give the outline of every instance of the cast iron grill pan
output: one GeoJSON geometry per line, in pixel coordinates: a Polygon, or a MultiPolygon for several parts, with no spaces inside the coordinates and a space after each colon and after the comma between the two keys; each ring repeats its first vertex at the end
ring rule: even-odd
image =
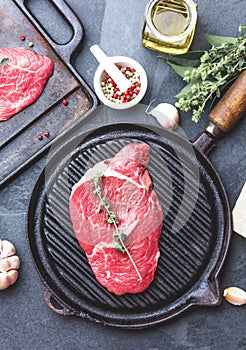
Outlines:
{"type": "Polygon", "coordinates": [[[72,148],[64,155],[63,149],[57,157],[55,161],[51,159],[36,185],[30,203],[28,214],[28,239],[33,257],[44,284],[46,301],[51,308],[60,314],[81,316],[108,325],[124,328],[142,328],[162,322],[178,314],[185,309],[193,305],[218,305],[221,300],[217,277],[228,243],[230,232],[230,221],[228,203],[221,183],[212,166],[206,157],[192,147],[190,143],[177,135],[164,131],[162,136],[142,126],[131,124],[117,124],[98,129],[81,141],[81,136],[71,142],[72,148]],[[165,217],[159,246],[161,254],[154,280],[148,289],[142,293],[133,295],[129,294],[119,297],[109,292],[97,282],[84,254],[74,235],[70,218],[68,206],[71,189],[89,167],[100,161],[111,157],[129,142],[147,142],[151,148],[151,157],[148,169],[153,181],[154,188],[160,199],[165,217]],[[192,203],[197,198],[193,208],[192,203]]]}

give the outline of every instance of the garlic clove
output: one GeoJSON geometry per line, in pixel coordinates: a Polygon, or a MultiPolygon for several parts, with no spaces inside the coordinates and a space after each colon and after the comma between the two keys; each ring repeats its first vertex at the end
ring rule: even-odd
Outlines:
{"type": "Polygon", "coordinates": [[[234,305],[239,306],[246,304],[246,292],[243,290],[237,287],[230,287],[225,289],[223,295],[228,302],[234,305]]]}
{"type": "Polygon", "coordinates": [[[160,103],[148,113],[146,109],[146,114],[150,114],[155,117],[160,124],[162,126],[167,129],[171,130],[175,129],[178,125],[179,121],[179,114],[177,109],[174,105],[167,103],[160,103]]]}
{"type": "Polygon", "coordinates": [[[10,242],[6,240],[0,240],[0,257],[1,259],[7,257],[11,256],[15,254],[16,250],[13,244],[10,242]]]}
{"type": "Polygon", "coordinates": [[[10,270],[15,269],[19,269],[20,265],[20,260],[18,256],[16,255],[15,255],[1,259],[0,260],[0,273],[3,272],[8,272],[10,270]]]}
{"type": "Polygon", "coordinates": [[[15,283],[18,277],[18,271],[16,270],[10,270],[10,271],[3,273],[0,274],[0,290],[3,290],[7,288],[11,285],[15,283]]]}
{"type": "Polygon", "coordinates": [[[0,240],[0,290],[2,290],[7,288],[11,285],[15,283],[18,277],[18,270],[20,266],[20,261],[19,257],[15,254],[16,250],[13,244],[10,242],[6,240],[0,240]]]}

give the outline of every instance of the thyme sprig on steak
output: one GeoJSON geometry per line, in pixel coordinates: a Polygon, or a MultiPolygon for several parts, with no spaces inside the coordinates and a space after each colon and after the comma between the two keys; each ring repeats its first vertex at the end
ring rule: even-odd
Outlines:
{"type": "Polygon", "coordinates": [[[103,193],[102,182],[102,178],[104,175],[103,173],[99,173],[93,177],[93,182],[94,184],[93,189],[93,193],[95,194],[99,197],[100,203],[99,201],[99,206],[97,210],[98,215],[104,207],[107,213],[106,223],[107,222],[110,224],[114,225],[115,229],[114,239],[115,243],[114,248],[123,254],[126,253],[128,256],[141,282],[142,278],[136,265],[131,255],[124,242],[127,237],[127,236],[123,231],[118,228],[119,220],[117,216],[114,212],[110,210],[110,204],[108,200],[104,195],[103,193]]]}

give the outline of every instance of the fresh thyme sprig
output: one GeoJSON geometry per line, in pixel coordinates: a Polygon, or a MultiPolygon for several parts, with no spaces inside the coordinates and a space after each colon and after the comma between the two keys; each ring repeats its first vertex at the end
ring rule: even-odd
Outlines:
{"type": "MultiPolygon", "coordinates": [[[[188,84],[175,96],[178,100],[175,105],[181,110],[187,112],[192,110],[192,119],[195,123],[199,121],[206,105],[209,100],[211,101],[211,108],[215,99],[219,97],[223,92],[239,75],[242,71],[246,69],[246,34],[238,38],[223,37],[210,35],[206,35],[206,38],[213,47],[207,51],[192,51],[186,54],[166,57],[162,57],[183,79],[188,84]]],[[[242,31],[246,29],[244,26],[240,26],[239,30],[242,31]]]]}
{"type": "Polygon", "coordinates": [[[93,189],[93,193],[97,195],[98,196],[100,200],[99,205],[97,211],[97,213],[100,213],[102,207],[103,207],[107,210],[109,210],[109,206],[110,206],[108,201],[106,197],[104,197],[101,184],[101,180],[103,176],[103,173],[98,173],[97,175],[93,177],[93,182],[94,184],[93,189]]]}
{"type": "Polygon", "coordinates": [[[220,97],[222,87],[236,78],[242,70],[246,68],[245,58],[246,52],[246,36],[240,38],[234,43],[227,42],[218,47],[213,47],[202,56],[200,60],[200,65],[192,70],[188,70],[185,72],[183,80],[191,85],[190,92],[183,96],[179,94],[179,99],[175,106],[184,111],[188,111],[194,108],[192,116],[192,120],[196,122],[199,121],[205,106],[207,102],[211,99],[214,94],[218,97],[220,97]]]}
{"type": "Polygon", "coordinates": [[[123,254],[126,253],[128,256],[141,282],[142,278],[138,269],[131,255],[124,242],[127,237],[127,236],[123,231],[118,228],[119,220],[117,216],[114,212],[110,210],[110,204],[107,198],[103,195],[102,182],[102,178],[104,175],[103,173],[99,173],[93,177],[93,193],[97,195],[98,196],[100,201],[99,204],[97,211],[98,215],[103,207],[106,210],[107,214],[106,222],[110,224],[114,225],[115,229],[114,239],[115,243],[114,248],[119,251],[123,254]]]}

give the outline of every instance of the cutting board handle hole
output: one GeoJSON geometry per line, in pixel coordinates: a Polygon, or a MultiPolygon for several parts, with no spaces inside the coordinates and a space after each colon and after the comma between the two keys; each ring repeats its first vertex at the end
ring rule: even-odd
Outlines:
{"type": "Polygon", "coordinates": [[[61,10],[57,7],[56,7],[54,2],[49,0],[38,0],[40,1],[32,0],[25,0],[25,6],[33,17],[38,21],[40,26],[45,30],[52,40],[58,44],[63,45],[69,43],[73,36],[73,29],[68,20],[66,16],[66,8],[62,14],[61,10]]]}

